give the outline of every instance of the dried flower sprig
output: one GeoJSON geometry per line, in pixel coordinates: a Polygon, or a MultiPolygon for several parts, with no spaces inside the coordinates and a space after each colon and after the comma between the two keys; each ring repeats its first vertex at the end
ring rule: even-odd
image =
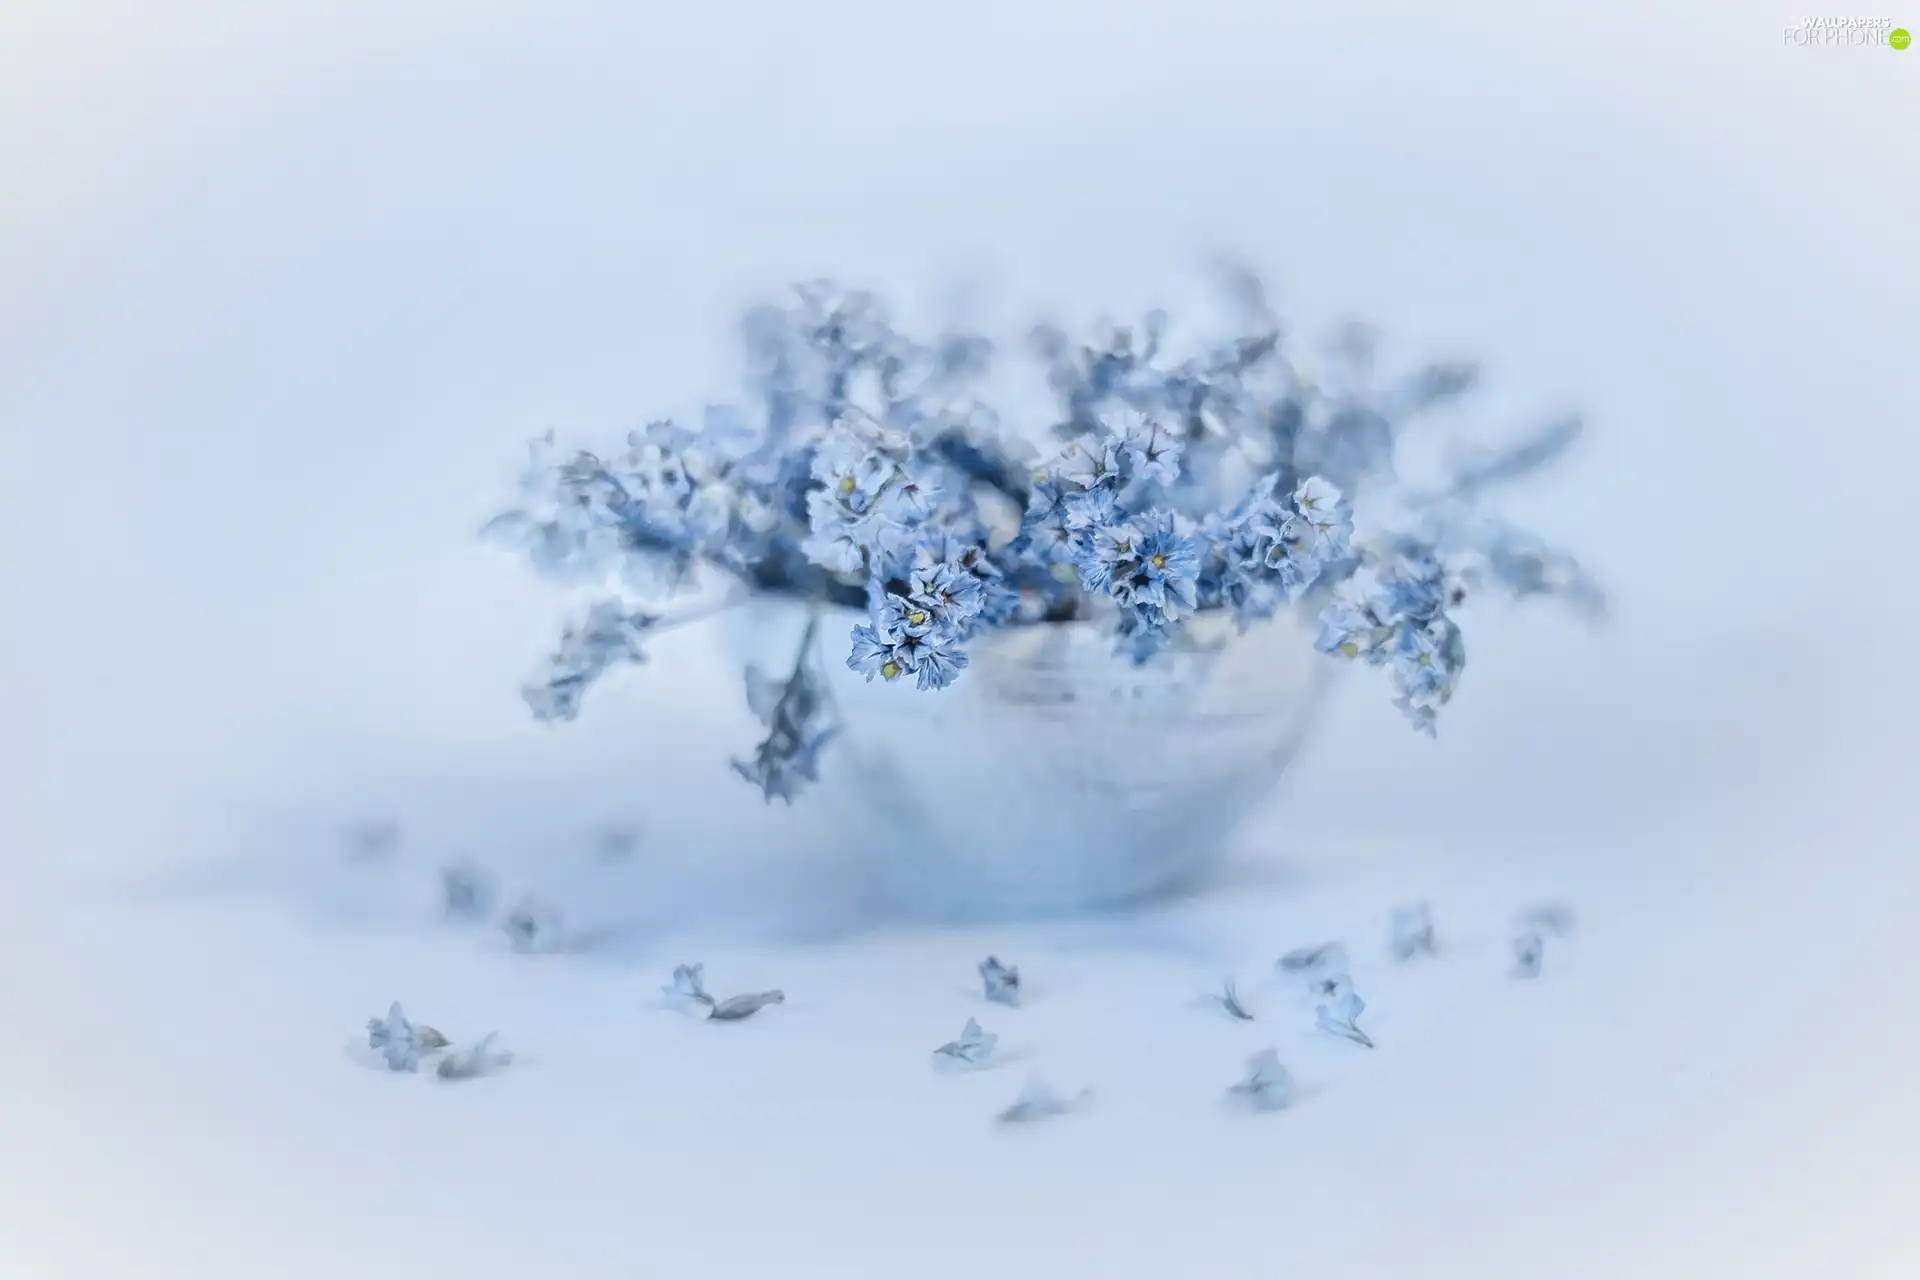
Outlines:
{"type": "Polygon", "coordinates": [[[550,434],[536,442],[522,504],[487,525],[555,579],[602,585],[617,572],[625,586],[576,617],[525,698],[541,720],[573,720],[586,690],[614,668],[644,661],[649,638],[708,611],[670,613],[660,601],[724,578],[740,594],[804,601],[817,610],[792,673],[778,683],[750,672],[747,694],[768,735],[735,769],[769,798],[789,799],[818,776],[820,755],[834,735],[824,679],[809,664],[819,608],[854,611],[845,664],[868,679],[940,690],[965,676],[972,642],[996,629],[1098,618],[1134,662],[1152,662],[1197,614],[1224,613],[1246,628],[1297,602],[1320,612],[1322,652],[1388,668],[1395,703],[1425,732],[1456,691],[1466,656],[1454,608],[1483,586],[1525,597],[1556,594],[1593,613],[1604,604],[1599,589],[1570,557],[1480,511],[1484,497],[1562,457],[1579,433],[1571,419],[1505,450],[1460,455],[1443,485],[1392,502],[1395,448],[1404,427],[1475,386],[1473,367],[1445,362],[1381,382],[1371,333],[1349,325],[1317,359],[1288,334],[1250,274],[1234,281],[1246,329],[1177,360],[1169,354],[1164,313],[1080,343],[1045,325],[1033,341],[1061,416],[1009,432],[981,398],[994,346],[979,335],[949,332],[921,341],[897,328],[873,296],[818,284],[799,289],[791,306],[756,308],[745,322],[745,401],[707,409],[698,429],[662,420],[632,432],[617,453],[560,452],[550,434]],[[1355,539],[1352,504],[1363,498],[1397,514],[1373,536],[1355,539]]]}
{"type": "Polygon", "coordinates": [[[759,788],[768,803],[777,798],[789,803],[804,785],[817,780],[819,753],[837,731],[829,696],[812,657],[819,619],[811,618],[801,638],[793,667],[784,680],[771,680],[753,666],[746,670],[748,705],[768,731],[750,760],[733,760],[734,770],[759,788]]]}

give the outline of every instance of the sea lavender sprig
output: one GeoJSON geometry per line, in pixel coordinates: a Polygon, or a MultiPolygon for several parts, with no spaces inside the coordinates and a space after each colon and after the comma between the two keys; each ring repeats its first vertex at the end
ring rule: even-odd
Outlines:
{"type": "MultiPolygon", "coordinates": [[[[1170,647],[1193,616],[1220,611],[1247,628],[1292,605],[1319,611],[1323,652],[1389,668],[1395,703],[1429,734],[1464,670],[1465,646],[1453,610],[1472,592],[1491,587],[1519,597],[1558,595],[1593,613],[1603,598],[1575,560],[1480,510],[1482,498],[1563,456],[1579,429],[1565,422],[1505,450],[1462,455],[1441,487],[1400,496],[1400,518],[1355,538],[1354,508],[1393,493],[1395,447],[1407,426],[1476,385],[1474,366],[1441,362],[1383,382],[1372,331],[1348,324],[1315,349],[1283,326],[1253,275],[1232,278],[1243,330],[1179,356],[1164,312],[1082,342],[1044,325],[1032,342],[1060,411],[1039,430],[1005,432],[982,392],[996,353],[985,337],[951,330],[924,342],[905,334],[871,295],[813,283],[786,305],[755,308],[742,327],[746,360],[741,401],[705,407],[696,428],[654,420],[609,455],[559,449],[550,433],[535,442],[522,505],[487,526],[555,579],[601,586],[603,597],[570,625],[526,699],[542,720],[574,719],[586,690],[614,669],[644,661],[650,637],[701,614],[667,609],[664,599],[731,581],[735,594],[802,601],[819,608],[853,610],[846,664],[867,679],[941,691],[966,675],[974,642],[995,629],[1097,619],[1112,629],[1118,651],[1143,664],[1170,647]]],[[[818,754],[832,736],[825,678],[808,666],[780,683],[749,674],[747,696],[769,735],[737,770],[769,797],[789,799],[817,776],[818,754]]]]}

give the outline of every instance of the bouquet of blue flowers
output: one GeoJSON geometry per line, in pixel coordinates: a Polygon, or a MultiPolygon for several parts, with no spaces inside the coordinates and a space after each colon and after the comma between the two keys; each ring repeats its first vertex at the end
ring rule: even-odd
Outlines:
{"type": "Polygon", "coordinates": [[[1004,422],[982,395],[996,349],[980,335],[949,332],[924,341],[900,331],[873,297],[820,284],[800,288],[791,304],[754,309],[744,323],[747,397],[707,409],[698,428],[662,419],[631,433],[617,454],[559,450],[550,434],[535,443],[523,503],[489,525],[549,575],[608,587],[569,627],[525,698],[541,720],[572,720],[588,687],[615,666],[643,661],[648,635],[752,595],[819,605],[783,678],[749,669],[746,696],[767,736],[735,769],[771,798],[790,799],[818,774],[819,756],[837,729],[831,698],[814,658],[821,617],[833,608],[865,615],[839,642],[847,666],[866,677],[938,691],[966,677],[970,645],[995,629],[1099,622],[1130,661],[1146,664],[1183,641],[1183,627],[1198,614],[1223,613],[1244,630],[1291,606],[1318,610],[1321,652],[1386,669],[1398,707],[1429,734],[1460,678],[1466,654],[1452,611],[1481,584],[1600,608],[1600,592],[1572,558],[1478,511],[1482,493],[1558,458],[1577,435],[1577,422],[1559,423],[1514,447],[1462,458],[1445,482],[1420,493],[1394,483],[1394,445],[1405,422],[1472,389],[1477,373],[1469,364],[1435,364],[1379,385],[1370,334],[1348,326],[1316,361],[1301,352],[1250,277],[1241,280],[1245,330],[1177,359],[1168,353],[1164,313],[1080,343],[1048,325],[1031,342],[1058,409],[1030,429],[1004,422]],[[1380,529],[1357,538],[1353,503],[1379,499],[1380,529]],[[707,600],[675,612],[669,600],[707,600]]]}

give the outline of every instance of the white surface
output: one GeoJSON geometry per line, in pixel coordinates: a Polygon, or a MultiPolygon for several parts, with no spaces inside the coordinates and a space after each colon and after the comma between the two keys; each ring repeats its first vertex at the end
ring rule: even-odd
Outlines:
{"type": "Polygon", "coordinates": [[[1920,111],[1920,52],[1785,49],[1780,18],[1742,4],[1616,5],[1582,18],[1513,5],[1396,5],[1338,18],[1242,4],[982,4],[911,17],[897,5],[132,5],[19,0],[0,21],[0,566],[9,623],[0,633],[0,1273],[12,1277],[663,1274],[1269,1276],[1911,1276],[1917,1142],[1912,754],[1912,355],[1920,349],[1920,182],[1894,138],[1920,111]],[[735,306],[788,277],[829,270],[930,305],[977,266],[1004,315],[1056,304],[1075,316],[1167,296],[1199,254],[1220,246],[1271,267],[1300,315],[1377,317],[1407,354],[1486,354],[1496,428],[1575,401],[1596,423],[1576,466],[1515,509],[1583,551],[1620,595],[1617,623],[1596,639],[1549,615],[1476,615],[1467,678],[1438,748],[1403,731],[1381,690],[1354,679],[1229,886],[1158,914],[956,936],[883,929],[845,911],[785,814],[760,809],[721,770],[752,732],[729,673],[685,635],[558,736],[528,726],[511,690],[557,621],[550,597],[464,542],[534,428],[597,432],[694,401],[717,380],[735,306]],[[433,861],[468,852],[623,941],[609,953],[532,961],[428,922],[433,861]],[[1229,969],[1264,1016],[1273,957],[1326,934],[1350,938],[1380,1049],[1348,1052],[1283,1019],[1240,1028],[1188,1006],[1229,969]],[[461,1037],[496,1029],[523,1058],[501,1078],[455,1088],[361,1071],[340,1047],[394,997],[461,1037]],[[971,966],[989,949],[1022,963],[1034,1006],[983,1022],[1031,1061],[956,1080],[926,1060],[968,1015],[971,966]],[[790,1001],[732,1028],[689,1023],[650,1007],[673,962],[698,957],[717,987],[782,986],[790,1001]],[[1542,894],[1567,896],[1582,924],[1532,985],[1506,981],[1501,921],[1542,894]],[[1309,1093],[1294,1113],[1225,1114],[1220,1097],[1269,1036],[1309,1093]],[[1429,968],[1380,968],[1388,910],[1424,894],[1459,947],[1429,968]],[[1031,1132],[992,1131],[1030,1066],[1097,1105],[1031,1132]],[[349,869],[327,844],[338,824],[386,813],[408,832],[399,862],[349,869]],[[628,869],[586,860],[598,825],[638,819],[647,834],[628,869]]]}
{"type": "Polygon", "coordinates": [[[1376,1275],[1406,1268],[1441,1276],[1908,1275],[1920,1235],[1911,1214],[1920,1113],[1912,1087],[1915,878],[1906,866],[1866,894],[1807,855],[1858,832],[1807,833],[1702,857],[1708,838],[1542,857],[1349,856],[1143,917],[967,934],[903,934],[800,947],[661,937],[619,963],[509,955],[491,935],[334,932],[260,904],[80,906],[10,925],[5,1246],[12,1276],[575,1274],[961,1276],[982,1265],[1008,1275],[1376,1275]],[[341,1050],[393,995],[459,1040],[496,1028],[521,1058],[501,1077],[457,1087],[365,1068],[341,1050]],[[1375,1052],[1314,1033],[1310,1010],[1270,975],[1280,950],[1333,933],[1350,938],[1375,1052]],[[716,990],[781,985],[789,1001],[734,1027],[691,1021],[658,1005],[670,964],[699,956],[716,990]],[[1506,923],[1516,906],[1564,891],[1580,918],[1532,983],[1507,978],[1506,923]],[[1272,1044],[1307,1092],[1290,1113],[1249,1117],[1223,1105],[1250,1052],[1272,1044]],[[1384,959],[1386,908],[1411,891],[1432,896],[1444,934],[1438,959],[1401,967],[1384,959]],[[1019,1133],[990,1123],[1033,1072],[1065,1090],[1095,1089],[1092,1109],[1019,1133]],[[933,1070],[929,1055],[969,1015],[999,1033],[1014,1062],[964,1077],[933,1070]],[[971,967],[989,949],[1022,964],[1030,999],[1019,1011],[982,1003],[971,967]],[[1234,971],[1257,1021],[1232,1023],[1196,998],[1234,971]]]}

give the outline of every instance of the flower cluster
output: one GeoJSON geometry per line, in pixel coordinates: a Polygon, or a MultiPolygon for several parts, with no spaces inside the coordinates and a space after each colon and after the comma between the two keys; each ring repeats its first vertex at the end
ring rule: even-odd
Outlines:
{"type": "Polygon", "coordinates": [[[1450,588],[1443,564],[1428,550],[1401,554],[1383,563],[1368,564],[1343,584],[1339,599],[1322,612],[1317,646],[1322,652],[1389,666],[1397,705],[1418,728],[1432,734],[1439,709],[1451,698],[1466,658],[1459,628],[1445,610],[1462,596],[1458,588],[1450,588]]]}
{"type": "Polygon", "coordinates": [[[735,769],[770,798],[790,799],[817,776],[820,753],[837,730],[825,679],[810,657],[821,615],[849,613],[845,665],[866,678],[938,691],[965,677],[972,643],[999,628],[1093,621],[1109,627],[1119,652],[1143,664],[1169,648],[1194,616],[1219,611],[1246,628],[1293,606],[1320,611],[1322,652],[1388,667],[1397,706],[1430,733],[1465,664],[1453,608],[1478,584],[1598,605],[1598,592],[1571,559],[1478,513],[1481,494],[1558,457],[1575,433],[1564,424],[1511,450],[1470,458],[1437,493],[1399,495],[1408,520],[1368,541],[1354,535],[1354,502],[1388,490],[1400,427],[1474,385],[1471,367],[1444,363],[1377,386],[1371,335],[1350,326],[1317,355],[1290,338],[1249,279],[1238,293],[1251,330],[1174,359],[1163,314],[1078,344],[1056,327],[1037,330],[1034,343],[1060,415],[1009,432],[979,394],[994,348],[978,335],[948,333],[924,342],[900,332],[871,297],[812,285],[791,306],[757,308],[744,325],[747,397],[705,410],[698,430],[661,420],[632,433],[616,455],[558,452],[550,435],[537,441],[524,504],[490,524],[548,575],[601,589],[525,696],[540,719],[572,720],[586,690],[613,668],[645,660],[643,640],[702,611],[669,615],[657,601],[730,581],[734,593],[802,601],[815,612],[787,679],[748,672],[748,699],[767,736],[735,769]]]}

